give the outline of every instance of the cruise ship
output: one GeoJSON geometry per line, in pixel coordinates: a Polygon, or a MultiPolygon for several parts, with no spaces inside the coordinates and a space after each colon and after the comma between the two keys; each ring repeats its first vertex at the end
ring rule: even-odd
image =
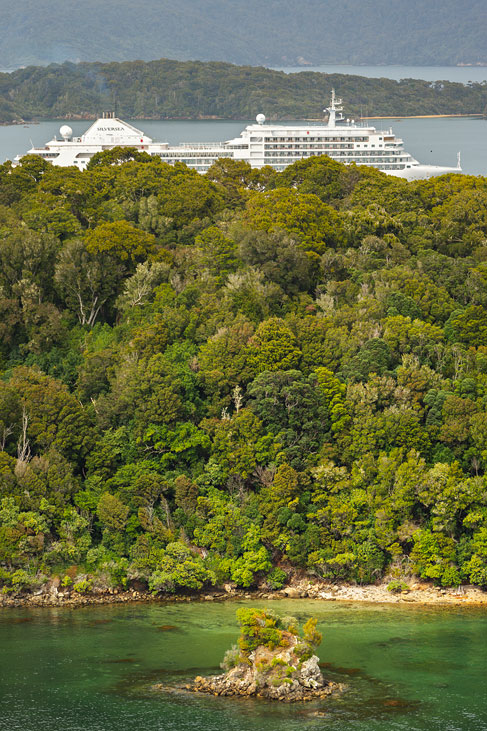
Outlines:
{"type": "MultiPolygon", "coordinates": [[[[57,166],[74,166],[83,171],[94,154],[119,146],[136,148],[171,164],[180,162],[201,173],[205,173],[218,158],[228,158],[248,162],[254,169],[269,165],[279,172],[298,160],[324,154],[341,163],[371,166],[391,175],[412,180],[461,171],[459,155],[456,167],[445,167],[421,164],[404,150],[403,140],[395,136],[392,130],[379,130],[371,126],[364,126],[343,118],[342,100],[337,98],[333,89],[330,106],[324,110],[328,115],[327,123],[320,124],[281,124],[267,123],[264,114],[257,115],[255,124],[248,125],[238,137],[221,143],[191,143],[174,145],[156,142],[135,127],[107,112],[93,123],[83,135],[76,137],[69,125],[63,125],[60,130],[61,140],[55,137],[41,148],[33,147],[26,154],[35,154],[57,166]]],[[[17,165],[22,156],[18,154],[13,163],[17,165]]]]}

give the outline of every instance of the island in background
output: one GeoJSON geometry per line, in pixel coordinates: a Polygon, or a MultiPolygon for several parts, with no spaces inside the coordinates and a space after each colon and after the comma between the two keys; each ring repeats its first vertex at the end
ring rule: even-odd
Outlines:
{"type": "Polygon", "coordinates": [[[394,80],[312,72],[289,74],[260,67],[238,66],[226,63],[190,61],[184,62],[163,59],[150,62],[64,64],[20,69],[10,74],[0,74],[0,123],[42,118],[91,119],[108,109],[125,118],[164,119],[251,119],[261,110],[270,119],[321,119],[323,107],[334,86],[346,102],[347,115],[357,118],[371,115],[388,116],[472,114],[484,114],[487,107],[487,85],[482,83],[464,84],[446,81],[431,82],[415,79],[394,80]]]}

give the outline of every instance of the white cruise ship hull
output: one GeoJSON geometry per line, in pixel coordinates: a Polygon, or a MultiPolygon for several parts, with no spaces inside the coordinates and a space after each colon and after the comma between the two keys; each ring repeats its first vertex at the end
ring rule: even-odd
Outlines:
{"type": "MultiPolygon", "coordinates": [[[[237,138],[221,143],[193,143],[171,146],[166,143],[155,142],[141,131],[109,113],[92,124],[82,137],[74,137],[70,128],[64,124],[60,131],[63,139],[53,139],[40,148],[33,148],[25,154],[35,154],[57,166],[74,166],[83,171],[94,154],[117,147],[130,147],[157,157],[170,164],[183,163],[200,173],[204,173],[221,157],[247,162],[254,168],[269,166],[280,172],[296,161],[324,155],[343,164],[364,165],[377,168],[387,174],[410,180],[414,180],[461,171],[461,167],[444,167],[421,164],[404,150],[403,141],[390,130],[382,130],[349,122],[343,125],[337,124],[336,115],[341,103],[333,94],[331,106],[327,109],[329,116],[327,124],[282,124],[266,123],[264,115],[258,115],[256,124],[248,125],[237,138]]],[[[17,165],[22,156],[17,156],[13,163],[17,165]]]]}
{"type": "Polygon", "coordinates": [[[432,177],[461,172],[461,168],[459,166],[451,167],[446,167],[431,165],[420,164],[410,167],[401,170],[395,171],[390,171],[389,174],[398,177],[403,178],[409,181],[415,180],[426,179],[432,177]]]}

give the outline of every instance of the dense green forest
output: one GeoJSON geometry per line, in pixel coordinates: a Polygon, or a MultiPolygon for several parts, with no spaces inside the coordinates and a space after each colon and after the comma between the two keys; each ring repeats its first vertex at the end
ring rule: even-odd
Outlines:
{"type": "Polygon", "coordinates": [[[202,177],[181,164],[171,167],[143,152],[117,150],[96,154],[85,173],[26,156],[19,167],[0,165],[0,578],[4,592],[37,587],[53,574],[80,591],[143,580],[154,592],[193,589],[230,580],[244,588],[262,581],[279,588],[293,567],[327,579],[367,583],[388,575],[399,579],[412,573],[444,585],[487,584],[487,178],[456,175],[408,183],[367,167],[344,166],[323,156],[298,162],[279,173],[224,159],[202,177]]]}
{"type": "Polygon", "coordinates": [[[399,81],[349,75],[306,72],[289,75],[263,68],[242,67],[221,63],[181,62],[164,59],[150,62],[64,64],[22,69],[10,74],[0,74],[0,123],[22,118],[95,116],[105,109],[115,109],[119,116],[127,118],[197,118],[204,116],[243,119],[253,118],[261,110],[270,118],[320,118],[334,86],[345,101],[347,115],[402,115],[483,113],[487,107],[487,83],[463,84],[445,81],[432,82],[410,79],[399,81]]]}
{"type": "Polygon", "coordinates": [[[400,64],[426,65],[487,62],[485,43],[487,18],[484,0],[428,0],[343,0],[339,3],[328,0],[268,0],[264,3],[253,0],[140,0],[136,4],[130,0],[86,0],[82,3],[66,0],[61,5],[53,0],[0,0],[3,27],[9,29],[0,36],[0,67],[9,68],[32,64],[71,61],[149,60],[164,56],[183,60],[198,59],[250,64],[293,65],[305,61],[313,63],[400,64]]]}

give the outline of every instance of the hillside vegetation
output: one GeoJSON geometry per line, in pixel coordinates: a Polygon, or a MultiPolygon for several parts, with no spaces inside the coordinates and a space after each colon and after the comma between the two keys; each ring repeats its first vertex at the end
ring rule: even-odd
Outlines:
{"type": "Polygon", "coordinates": [[[163,59],[147,63],[141,62],[52,65],[48,67],[31,67],[8,74],[0,74],[0,121],[6,122],[21,118],[95,116],[105,109],[116,109],[118,115],[127,118],[198,118],[202,116],[248,119],[262,111],[270,118],[320,118],[334,86],[346,102],[346,113],[352,115],[397,115],[482,113],[487,107],[487,83],[466,85],[446,81],[432,82],[410,79],[398,81],[337,74],[327,74],[307,72],[289,75],[263,68],[242,67],[221,63],[180,62],[163,59]]]}
{"type": "Polygon", "coordinates": [[[256,65],[292,65],[305,61],[313,63],[341,63],[414,64],[425,65],[487,62],[485,43],[487,16],[484,0],[428,0],[343,0],[339,3],[328,0],[268,0],[264,3],[252,0],[243,3],[235,0],[140,0],[136,3],[128,0],[86,0],[82,3],[66,0],[61,5],[53,0],[0,0],[3,27],[9,29],[0,38],[0,68],[70,61],[150,60],[164,56],[184,60],[216,60],[256,65]]]}
{"type": "Polygon", "coordinates": [[[179,164],[173,168],[143,153],[114,151],[95,155],[86,172],[52,167],[37,157],[26,157],[20,166],[0,165],[0,580],[6,592],[37,587],[54,575],[79,591],[143,580],[154,592],[194,589],[231,580],[244,588],[263,581],[278,588],[294,567],[328,579],[368,583],[388,574],[396,578],[413,573],[446,586],[467,582],[487,586],[487,178],[456,175],[409,183],[363,167],[345,167],[324,157],[298,162],[279,174],[227,160],[216,163],[205,178],[179,164]]]}

